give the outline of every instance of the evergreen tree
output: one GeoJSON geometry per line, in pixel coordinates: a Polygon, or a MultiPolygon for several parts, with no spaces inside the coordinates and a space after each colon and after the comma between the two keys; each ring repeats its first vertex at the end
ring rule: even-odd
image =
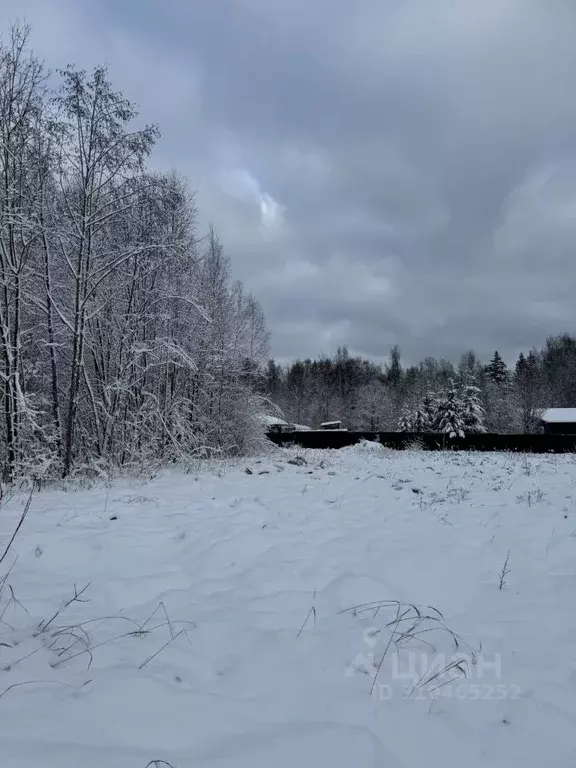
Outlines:
{"type": "Polygon", "coordinates": [[[521,425],[524,433],[528,434],[537,431],[538,425],[537,409],[543,406],[545,399],[544,395],[545,389],[541,361],[540,357],[535,351],[531,351],[527,357],[520,353],[515,370],[515,393],[520,413],[521,425]]]}
{"type": "Polygon", "coordinates": [[[392,347],[390,354],[390,361],[386,367],[386,378],[389,385],[394,389],[399,389],[402,383],[403,373],[401,362],[401,354],[399,346],[396,345],[392,347]]]}
{"type": "Polygon", "coordinates": [[[463,405],[456,388],[453,379],[450,384],[443,397],[439,399],[438,408],[438,431],[444,434],[451,438],[460,437],[464,437],[463,405]]]}
{"type": "Polygon", "coordinates": [[[277,365],[273,359],[269,360],[267,365],[266,380],[267,386],[270,396],[274,400],[280,394],[282,381],[282,370],[281,366],[277,365]]]}
{"type": "Polygon", "coordinates": [[[394,414],[394,420],[401,418],[401,409],[406,400],[405,375],[401,363],[401,354],[398,345],[392,347],[390,354],[390,360],[385,369],[385,381],[389,390],[394,414]]]}
{"type": "Polygon", "coordinates": [[[413,414],[413,420],[412,424],[414,432],[421,433],[429,431],[427,415],[423,409],[421,404],[417,408],[413,414]]]}
{"type": "Polygon", "coordinates": [[[480,389],[472,383],[465,385],[462,395],[462,416],[465,433],[485,433],[486,429],[484,425],[485,411],[481,401],[480,389]]]}
{"type": "Polygon", "coordinates": [[[422,400],[419,410],[422,414],[423,423],[424,427],[421,431],[427,431],[434,432],[437,426],[438,414],[438,407],[437,400],[432,393],[429,392],[422,400]]]}
{"type": "Polygon", "coordinates": [[[496,350],[492,359],[485,369],[486,374],[489,380],[497,384],[502,384],[506,382],[508,378],[508,370],[506,364],[500,355],[496,350]]]}
{"type": "Polygon", "coordinates": [[[512,383],[507,367],[497,350],[492,359],[485,369],[485,380],[483,390],[484,400],[486,408],[486,424],[489,432],[506,433],[512,433],[518,430],[518,416],[512,383]]]}
{"type": "Polygon", "coordinates": [[[402,411],[399,422],[398,427],[399,432],[414,432],[414,421],[413,414],[409,408],[405,407],[402,411]]]}

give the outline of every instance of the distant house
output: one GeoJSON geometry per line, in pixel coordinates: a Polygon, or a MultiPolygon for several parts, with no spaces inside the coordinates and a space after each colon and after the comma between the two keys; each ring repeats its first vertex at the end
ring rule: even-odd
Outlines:
{"type": "Polygon", "coordinates": [[[328,422],[324,422],[320,424],[320,430],[342,430],[342,421],[330,421],[328,422]]]}
{"type": "Polygon", "coordinates": [[[540,414],[540,420],[545,434],[576,434],[576,408],[551,408],[543,410],[540,414]]]}
{"type": "Polygon", "coordinates": [[[287,422],[279,417],[272,416],[265,414],[260,414],[260,420],[268,431],[273,432],[284,432],[305,431],[309,431],[311,428],[307,426],[287,422]]]}

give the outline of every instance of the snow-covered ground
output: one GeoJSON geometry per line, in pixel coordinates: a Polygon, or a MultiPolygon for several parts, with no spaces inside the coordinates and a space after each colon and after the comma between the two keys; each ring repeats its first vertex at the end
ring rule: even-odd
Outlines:
{"type": "MultiPolygon", "coordinates": [[[[253,459],[220,472],[203,470],[195,474],[165,473],[148,481],[124,480],[86,490],[38,493],[1,572],[18,557],[3,590],[0,631],[0,761],[1,768],[142,768],[155,759],[180,768],[427,767],[572,768],[576,763],[576,458],[456,453],[390,452],[378,446],[358,446],[339,451],[299,452],[309,463],[301,466],[287,463],[298,452],[281,448],[259,462],[253,459]]],[[[0,508],[0,542],[5,543],[22,510],[25,496],[14,496],[0,508]]]]}

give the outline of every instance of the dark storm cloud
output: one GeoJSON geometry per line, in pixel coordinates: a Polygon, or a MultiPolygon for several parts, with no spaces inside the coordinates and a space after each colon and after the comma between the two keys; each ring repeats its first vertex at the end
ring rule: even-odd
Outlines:
{"type": "Polygon", "coordinates": [[[509,356],[544,339],[549,333],[575,329],[576,307],[570,298],[576,275],[576,105],[572,89],[576,73],[576,6],[566,0],[357,0],[244,0],[87,3],[28,0],[0,9],[2,20],[25,12],[35,28],[34,43],[51,63],[110,61],[115,81],[141,105],[144,118],[161,122],[164,136],[156,154],[156,165],[179,167],[197,188],[203,219],[215,221],[233,259],[235,271],[262,301],[269,319],[275,354],[282,357],[332,352],[339,343],[376,358],[386,354],[391,344],[399,343],[411,360],[429,354],[455,356],[470,346],[487,355],[496,347],[509,356]]]}

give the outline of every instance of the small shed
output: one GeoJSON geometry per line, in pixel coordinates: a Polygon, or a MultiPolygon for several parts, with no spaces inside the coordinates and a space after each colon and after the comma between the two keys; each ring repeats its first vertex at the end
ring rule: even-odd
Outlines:
{"type": "Polygon", "coordinates": [[[576,434],[576,408],[550,408],[542,411],[540,415],[540,419],[545,434],[576,434]]]}

